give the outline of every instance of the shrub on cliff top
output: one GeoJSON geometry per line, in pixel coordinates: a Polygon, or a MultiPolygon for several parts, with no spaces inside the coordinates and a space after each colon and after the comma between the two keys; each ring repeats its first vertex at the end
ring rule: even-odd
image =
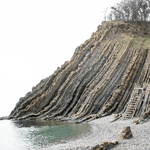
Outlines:
{"type": "Polygon", "coordinates": [[[131,21],[140,22],[138,21],[143,22],[148,21],[150,12],[150,1],[148,0],[122,0],[121,2],[116,4],[115,6],[111,7],[111,10],[108,17],[109,20],[118,20],[131,21]]]}

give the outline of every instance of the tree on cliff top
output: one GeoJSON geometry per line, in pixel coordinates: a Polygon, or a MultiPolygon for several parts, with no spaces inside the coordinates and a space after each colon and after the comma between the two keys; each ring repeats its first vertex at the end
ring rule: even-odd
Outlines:
{"type": "Polygon", "coordinates": [[[111,9],[110,13],[108,17],[109,20],[121,20],[135,22],[144,22],[148,21],[150,12],[150,1],[148,0],[122,0],[121,2],[116,4],[115,6],[111,7],[111,9]]]}

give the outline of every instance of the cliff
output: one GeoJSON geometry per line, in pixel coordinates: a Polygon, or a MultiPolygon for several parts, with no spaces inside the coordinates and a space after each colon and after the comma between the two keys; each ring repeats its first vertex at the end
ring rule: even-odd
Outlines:
{"type": "Polygon", "coordinates": [[[105,116],[113,113],[123,117],[125,119],[136,117],[143,117],[149,115],[150,105],[150,92],[149,88],[150,78],[150,36],[148,30],[145,34],[141,34],[142,26],[128,23],[111,21],[112,22],[104,22],[98,26],[97,31],[92,34],[91,37],[78,47],[76,49],[70,61],[66,62],[50,76],[40,81],[40,83],[33,87],[31,92],[29,92],[23,97],[19,101],[9,116],[10,119],[37,119],[41,118],[47,120],[51,119],[64,120],[73,119],[79,121],[91,120],[96,118],[105,116]]]}

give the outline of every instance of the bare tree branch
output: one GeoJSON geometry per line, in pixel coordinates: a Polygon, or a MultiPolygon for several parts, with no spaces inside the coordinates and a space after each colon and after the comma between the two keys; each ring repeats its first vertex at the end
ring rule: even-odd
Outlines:
{"type": "Polygon", "coordinates": [[[120,20],[129,21],[136,21],[134,22],[141,21],[148,21],[148,20],[150,13],[150,1],[148,0],[122,0],[121,2],[116,4],[115,6],[111,7],[111,10],[109,14],[108,19],[120,20]]]}

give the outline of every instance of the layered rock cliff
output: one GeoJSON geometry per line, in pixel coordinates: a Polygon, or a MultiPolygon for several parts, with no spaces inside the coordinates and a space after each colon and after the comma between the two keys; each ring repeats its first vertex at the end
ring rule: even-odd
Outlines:
{"type": "Polygon", "coordinates": [[[111,21],[113,22],[104,22],[98,26],[97,31],[93,33],[91,37],[78,47],[76,49],[70,61],[67,61],[50,76],[40,81],[40,83],[33,87],[31,92],[27,93],[24,98],[22,96],[9,116],[9,118],[24,119],[36,119],[40,118],[48,120],[53,119],[64,120],[73,119],[81,121],[90,120],[107,115],[109,115],[113,113],[121,115],[123,114],[124,118],[129,118],[143,115],[149,111],[150,107],[149,103],[150,99],[149,91],[150,75],[150,36],[147,30],[147,35],[141,35],[141,26],[133,24],[111,21]],[[137,110],[132,112],[132,116],[128,115],[130,111],[131,106],[137,110]],[[137,105],[137,100],[139,100],[137,105]]]}

